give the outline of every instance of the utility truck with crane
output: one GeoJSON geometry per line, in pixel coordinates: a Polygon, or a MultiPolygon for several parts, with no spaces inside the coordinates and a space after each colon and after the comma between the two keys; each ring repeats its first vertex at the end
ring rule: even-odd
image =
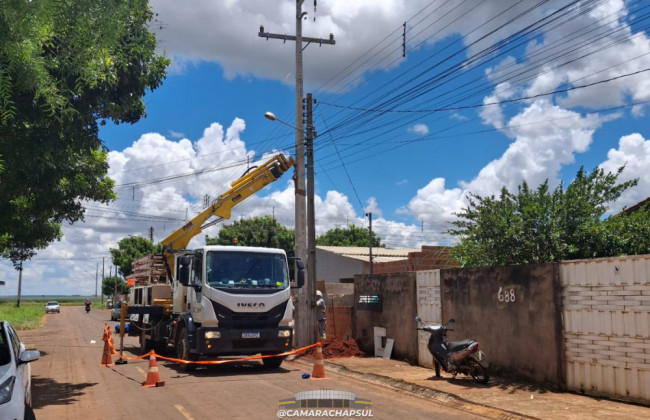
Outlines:
{"type": "MultiPolygon", "coordinates": [[[[153,254],[134,261],[134,284],[129,291],[128,314],[131,325],[130,334],[139,335],[141,351],[153,349],[160,354],[172,345],[177,358],[195,362],[201,358],[215,359],[228,356],[275,355],[292,349],[294,337],[293,305],[291,301],[291,281],[287,256],[284,250],[268,248],[239,246],[204,246],[193,250],[186,249],[191,239],[207,227],[229,218],[233,207],[277,179],[294,165],[293,159],[278,154],[261,165],[249,171],[232,183],[230,188],[199,214],[162,241],[162,254],[153,254]]],[[[296,259],[293,287],[302,287],[304,280],[304,264],[296,259]]],[[[265,367],[280,367],[283,357],[262,357],[265,367]]],[[[192,369],[194,364],[180,363],[180,369],[192,369]]]]}

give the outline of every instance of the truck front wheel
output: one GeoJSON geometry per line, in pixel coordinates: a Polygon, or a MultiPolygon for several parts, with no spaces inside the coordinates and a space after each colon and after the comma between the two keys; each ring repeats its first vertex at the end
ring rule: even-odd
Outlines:
{"type": "Polygon", "coordinates": [[[282,363],[284,358],[282,357],[263,357],[262,360],[264,367],[268,369],[275,369],[279,368],[282,363]]]}
{"type": "MultiPolygon", "coordinates": [[[[190,353],[190,346],[187,332],[186,328],[181,328],[178,334],[176,341],[176,354],[178,359],[189,361],[193,361],[197,360],[196,355],[190,353]]],[[[190,371],[195,369],[195,365],[192,363],[179,363],[179,369],[182,371],[190,371]]]]}

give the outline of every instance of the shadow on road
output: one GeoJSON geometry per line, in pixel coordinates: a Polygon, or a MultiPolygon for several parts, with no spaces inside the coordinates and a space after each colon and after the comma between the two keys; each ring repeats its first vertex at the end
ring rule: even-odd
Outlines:
{"type": "Polygon", "coordinates": [[[218,365],[196,365],[195,371],[187,372],[182,371],[178,363],[170,362],[165,362],[165,366],[178,372],[179,376],[188,374],[195,376],[220,376],[224,377],[231,376],[244,376],[250,374],[258,375],[265,374],[287,373],[291,371],[282,367],[274,369],[265,368],[260,361],[249,361],[247,362],[238,362],[226,363],[218,365]]]}
{"type": "Polygon", "coordinates": [[[37,376],[32,376],[32,382],[33,408],[36,409],[51,405],[66,405],[74,403],[83,393],[84,389],[95,385],[98,383],[82,383],[78,384],[66,383],[61,383],[49,378],[44,378],[37,376]]]}
{"type": "Polygon", "coordinates": [[[446,375],[439,377],[434,376],[427,378],[427,380],[434,381],[446,381],[446,382],[467,388],[475,388],[479,389],[484,388],[497,388],[510,394],[513,394],[519,391],[534,392],[541,394],[549,392],[550,391],[542,386],[530,383],[520,382],[515,382],[507,378],[499,377],[491,377],[488,384],[480,384],[475,382],[471,377],[460,375],[455,378],[446,375]]]}
{"type": "Polygon", "coordinates": [[[445,375],[440,377],[432,376],[426,379],[432,381],[441,381],[460,386],[467,388],[489,388],[497,385],[493,382],[496,382],[492,379],[486,384],[481,384],[474,381],[471,377],[460,375],[454,378],[450,376],[445,375]]]}

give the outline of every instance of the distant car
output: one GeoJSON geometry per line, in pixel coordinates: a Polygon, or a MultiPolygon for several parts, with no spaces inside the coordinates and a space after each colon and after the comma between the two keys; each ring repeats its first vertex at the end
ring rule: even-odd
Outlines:
{"type": "Polygon", "coordinates": [[[116,321],[120,320],[121,314],[121,302],[118,302],[114,304],[112,309],[111,310],[111,321],[116,321]]]}
{"type": "Polygon", "coordinates": [[[50,301],[45,304],[45,313],[56,312],[56,313],[60,313],[60,306],[58,302],[56,301],[50,301]]]}
{"type": "Polygon", "coordinates": [[[40,352],[35,350],[26,350],[24,344],[20,342],[16,332],[7,321],[0,321],[0,419],[34,419],[35,417],[31,406],[32,402],[31,383],[31,371],[30,362],[37,360],[40,356],[40,352]]]}

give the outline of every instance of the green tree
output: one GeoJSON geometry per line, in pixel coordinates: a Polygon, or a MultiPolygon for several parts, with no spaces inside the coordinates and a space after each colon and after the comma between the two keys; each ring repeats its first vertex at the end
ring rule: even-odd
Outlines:
{"type": "Polygon", "coordinates": [[[155,36],[148,29],[153,17],[146,0],[117,1],[111,0],[79,0],[64,2],[57,0],[21,1],[21,0],[0,1],[0,146],[4,169],[0,174],[0,235],[2,248],[26,250],[41,249],[62,236],[61,223],[83,220],[85,201],[107,202],[114,199],[113,181],[107,177],[107,152],[98,136],[98,125],[108,121],[134,123],[145,115],[143,97],[145,92],[154,90],[161,84],[169,61],[155,52],[155,36]]]}
{"type": "Polygon", "coordinates": [[[274,248],[280,248],[286,251],[288,257],[294,257],[294,231],[286,228],[270,216],[263,216],[247,219],[242,219],[230,225],[225,225],[219,230],[218,237],[212,239],[206,234],[206,245],[227,245],[256,246],[274,248]]]}
{"type": "Polygon", "coordinates": [[[161,246],[154,246],[151,241],[145,238],[137,236],[130,236],[120,240],[118,243],[118,248],[110,248],[110,252],[112,257],[112,264],[118,267],[120,272],[123,276],[128,277],[132,272],[132,262],[139,258],[152,253],[161,252],[161,246]]]}
{"type": "MultiPolygon", "coordinates": [[[[368,229],[367,229],[350,224],[347,228],[338,228],[332,229],[321,235],[316,238],[316,244],[323,246],[336,246],[359,247],[369,247],[369,238],[368,229]]],[[[385,247],[385,245],[381,243],[381,238],[375,235],[375,232],[372,232],[372,247],[385,247]]]]}
{"type": "MultiPolygon", "coordinates": [[[[574,179],[565,190],[561,184],[551,192],[548,187],[548,180],[532,191],[524,181],[518,188],[518,194],[513,194],[503,187],[498,198],[494,196],[484,197],[469,193],[469,206],[456,214],[460,219],[452,223],[456,228],[448,231],[460,238],[460,242],[452,251],[452,256],[464,266],[500,266],[620,255],[625,252],[621,246],[615,245],[611,237],[622,222],[603,220],[607,203],[614,201],[627,189],[637,184],[637,180],[618,183],[617,179],[624,168],[620,167],[616,173],[606,173],[599,167],[587,175],[581,167],[574,179]]],[[[637,236],[632,240],[638,242],[641,238],[637,236]]],[[[635,249],[633,245],[625,249],[635,249]]]]}
{"type": "Polygon", "coordinates": [[[650,202],[630,214],[620,213],[605,220],[600,226],[601,230],[597,236],[600,238],[599,247],[602,254],[615,256],[620,255],[637,255],[650,254],[650,202]]]}
{"type": "Polygon", "coordinates": [[[117,294],[128,294],[128,288],[125,281],[122,277],[118,276],[108,276],[103,279],[102,284],[102,294],[105,296],[112,296],[117,289],[117,294]]]}

